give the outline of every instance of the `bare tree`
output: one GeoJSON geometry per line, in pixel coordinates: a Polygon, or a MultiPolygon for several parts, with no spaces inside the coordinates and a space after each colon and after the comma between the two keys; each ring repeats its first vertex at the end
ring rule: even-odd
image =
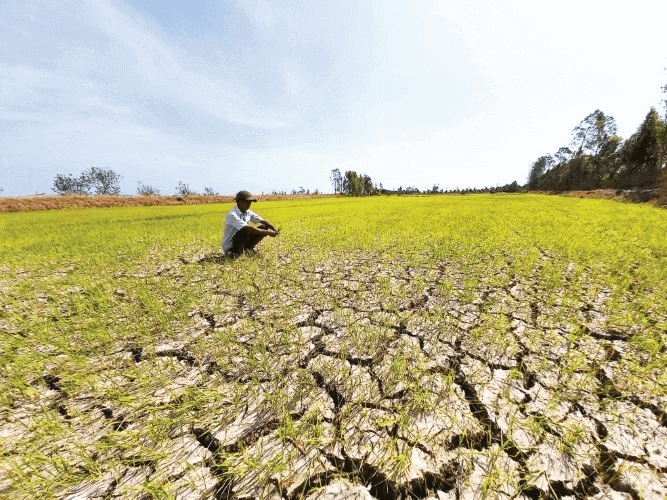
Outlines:
{"type": "Polygon", "coordinates": [[[139,195],[148,196],[159,195],[160,191],[156,188],[152,186],[148,185],[144,185],[141,181],[138,181],[137,192],[139,195]]]}
{"type": "Polygon", "coordinates": [[[180,180],[176,188],[176,194],[182,196],[187,196],[194,193],[190,190],[188,183],[187,185],[182,182],[180,180]]]}

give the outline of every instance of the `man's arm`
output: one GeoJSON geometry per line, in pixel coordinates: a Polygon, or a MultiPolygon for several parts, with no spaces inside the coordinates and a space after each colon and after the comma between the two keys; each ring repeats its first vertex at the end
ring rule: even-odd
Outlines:
{"type": "Polygon", "coordinates": [[[251,234],[263,235],[268,236],[274,237],[278,235],[278,231],[274,229],[262,229],[252,226],[248,225],[246,226],[245,226],[247,231],[251,234]]]}
{"type": "Polygon", "coordinates": [[[270,229],[275,231],[276,229],[269,221],[265,220],[260,216],[256,213],[251,210],[248,210],[249,215],[250,213],[250,218],[251,222],[259,224],[263,224],[265,225],[270,229]]]}
{"type": "Polygon", "coordinates": [[[267,235],[273,237],[277,236],[279,232],[270,222],[265,220],[253,211],[249,210],[248,211],[250,214],[250,218],[251,222],[260,224],[264,224],[269,230],[264,230],[257,228],[253,228],[249,230],[251,234],[260,234],[267,235]],[[252,230],[255,229],[256,231],[252,230]]]}
{"type": "Polygon", "coordinates": [[[276,229],[270,222],[266,220],[262,220],[261,223],[262,224],[266,225],[269,229],[276,231],[276,229]]]}

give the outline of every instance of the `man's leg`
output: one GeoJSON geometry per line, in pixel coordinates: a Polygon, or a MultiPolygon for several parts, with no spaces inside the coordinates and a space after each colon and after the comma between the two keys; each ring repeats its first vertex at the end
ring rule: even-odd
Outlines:
{"type": "Polygon", "coordinates": [[[235,234],[232,239],[232,246],[230,250],[233,254],[240,255],[244,252],[249,235],[247,227],[243,227],[242,229],[238,230],[235,234]]]}
{"type": "MultiPolygon", "coordinates": [[[[266,236],[264,235],[249,234],[246,242],[245,249],[254,249],[257,244],[266,236]]],[[[259,224],[258,229],[265,230],[269,227],[263,224],[259,224]]]]}
{"type": "MultiPolygon", "coordinates": [[[[232,239],[232,247],[230,251],[238,255],[242,254],[247,249],[253,249],[264,237],[264,235],[251,234],[246,226],[239,230],[232,239]]],[[[268,229],[268,227],[263,224],[257,227],[260,229],[268,229]]]]}

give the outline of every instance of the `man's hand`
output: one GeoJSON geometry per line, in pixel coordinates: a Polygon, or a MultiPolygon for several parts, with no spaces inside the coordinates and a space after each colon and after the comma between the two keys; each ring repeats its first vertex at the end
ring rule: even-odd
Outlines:
{"type": "Polygon", "coordinates": [[[276,231],[276,229],[269,221],[263,220],[262,221],[263,222],[259,223],[264,225],[269,229],[275,231],[276,231]]]}
{"type": "Polygon", "coordinates": [[[280,229],[276,229],[269,221],[263,220],[262,220],[261,224],[262,224],[268,228],[268,229],[264,230],[265,232],[264,234],[271,237],[275,237],[280,233],[280,229]]]}

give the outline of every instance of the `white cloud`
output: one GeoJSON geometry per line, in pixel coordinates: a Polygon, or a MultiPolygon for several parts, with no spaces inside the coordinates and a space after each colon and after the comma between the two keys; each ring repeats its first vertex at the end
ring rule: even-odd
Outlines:
{"type": "MultiPolygon", "coordinates": [[[[177,103],[184,102],[193,104],[203,111],[225,120],[238,124],[269,128],[280,128],[286,126],[287,122],[259,108],[246,88],[217,76],[215,77],[199,73],[187,67],[188,56],[175,46],[169,46],[157,35],[162,31],[151,22],[138,16],[133,18],[107,0],[89,0],[80,14],[80,19],[86,24],[94,27],[106,35],[118,45],[127,49],[119,51],[110,58],[115,61],[122,58],[122,64],[131,66],[136,72],[136,76],[124,75],[130,78],[137,78],[143,96],[151,95],[158,99],[177,103]]],[[[95,56],[97,61],[108,59],[107,55],[98,52],[95,56]]],[[[77,60],[81,63],[86,60],[77,53],[77,60]]],[[[88,66],[95,64],[93,60],[88,60],[88,66]]]]}

